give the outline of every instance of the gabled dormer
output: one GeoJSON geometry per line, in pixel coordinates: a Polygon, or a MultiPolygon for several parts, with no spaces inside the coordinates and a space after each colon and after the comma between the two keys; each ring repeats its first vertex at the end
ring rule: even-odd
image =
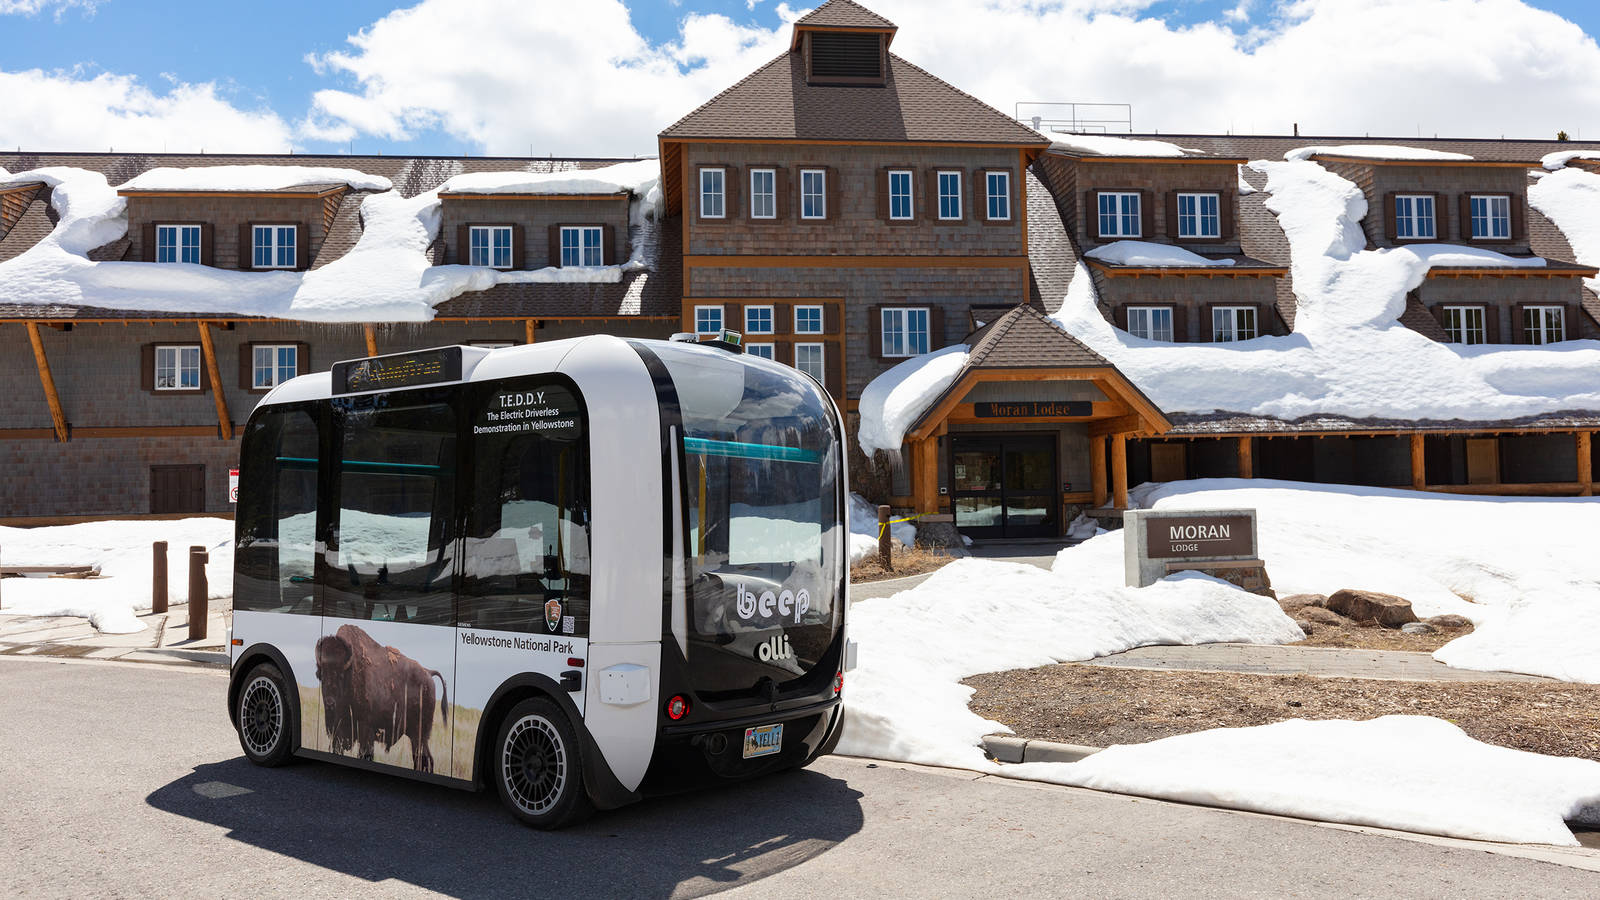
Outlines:
{"type": "Polygon", "coordinates": [[[831,0],[795,22],[791,51],[799,53],[804,63],[805,80],[808,85],[852,85],[881,87],[885,85],[888,68],[888,49],[897,29],[892,22],[848,0],[831,0]]]}

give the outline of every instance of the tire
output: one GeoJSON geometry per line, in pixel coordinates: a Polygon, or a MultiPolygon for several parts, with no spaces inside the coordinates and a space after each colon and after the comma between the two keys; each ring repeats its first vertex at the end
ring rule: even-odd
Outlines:
{"type": "Polygon", "coordinates": [[[534,827],[549,830],[560,828],[586,817],[594,809],[583,784],[584,768],[581,747],[573,726],[553,702],[544,698],[531,698],[518,703],[500,725],[494,751],[493,771],[499,796],[515,819],[534,827]]]}
{"type": "Polygon", "coordinates": [[[236,725],[245,755],[254,764],[267,767],[281,766],[290,760],[293,752],[293,727],[291,719],[293,711],[285,680],[277,667],[270,663],[260,663],[251,669],[245,678],[239,694],[236,725]]]}

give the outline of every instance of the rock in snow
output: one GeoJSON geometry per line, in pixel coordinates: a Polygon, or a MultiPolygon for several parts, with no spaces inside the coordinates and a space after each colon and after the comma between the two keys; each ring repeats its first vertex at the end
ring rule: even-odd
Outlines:
{"type": "Polygon", "coordinates": [[[1341,589],[1328,596],[1326,605],[1328,610],[1359,622],[1375,621],[1381,626],[1394,628],[1403,624],[1418,622],[1410,602],[1400,597],[1375,591],[1341,589]]]}

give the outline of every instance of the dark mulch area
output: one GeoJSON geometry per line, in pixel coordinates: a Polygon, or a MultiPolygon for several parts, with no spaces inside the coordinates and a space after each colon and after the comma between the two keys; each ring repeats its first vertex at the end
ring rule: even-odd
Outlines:
{"type": "Polygon", "coordinates": [[[907,547],[897,541],[893,545],[890,570],[880,566],[879,557],[875,554],[851,566],[851,579],[853,583],[864,583],[927,573],[937,570],[952,561],[954,557],[919,547],[907,547]]]}

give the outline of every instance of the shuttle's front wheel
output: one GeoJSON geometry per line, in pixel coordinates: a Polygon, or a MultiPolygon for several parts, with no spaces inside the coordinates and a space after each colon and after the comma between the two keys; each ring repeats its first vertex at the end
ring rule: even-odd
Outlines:
{"type": "Polygon", "coordinates": [[[502,723],[496,745],[495,770],[497,788],[502,799],[515,817],[527,824],[544,829],[560,828],[587,815],[593,809],[584,787],[581,751],[574,728],[557,706],[546,698],[532,698],[518,703],[502,723]]]}
{"type": "Polygon", "coordinates": [[[284,678],[278,668],[270,663],[260,663],[249,672],[239,696],[237,724],[242,748],[253,763],[268,767],[281,765],[289,760],[292,750],[291,742],[290,707],[284,678]]]}

